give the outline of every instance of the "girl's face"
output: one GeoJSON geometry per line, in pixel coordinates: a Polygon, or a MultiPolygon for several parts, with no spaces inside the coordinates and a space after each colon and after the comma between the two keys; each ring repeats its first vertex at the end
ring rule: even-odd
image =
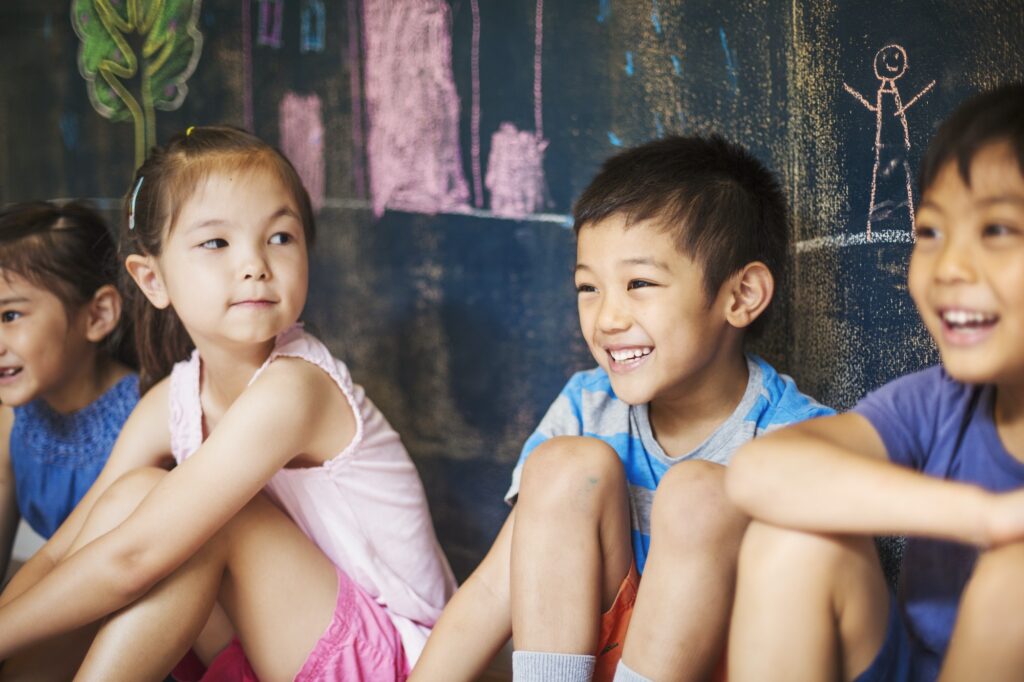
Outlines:
{"type": "Polygon", "coordinates": [[[9,406],[19,406],[41,397],[57,410],[63,411],[68,399],[74,400],[76,381],[91,369],[91,356],[95,351],[94,345],[86,338],[88,313],[84,308],[69,318],[61,300],[51,292],[37,287],[15,273],[0,273],[0,402],[9,406]]]}
{"type": "Polygon", "coordinates": [[[271,172],[258,168],[239,172],[219,171],[209,174],[182,208],[176,221],[165,238],[161,255],[156,258],[156,275],[161,284],[165,300],[151,298],[156,305],[171,304],[197,346],[208,342],[227,347],[268,342],[298,319],[306,299],[308,284],[307,244],[296,200],[271,172]]]}

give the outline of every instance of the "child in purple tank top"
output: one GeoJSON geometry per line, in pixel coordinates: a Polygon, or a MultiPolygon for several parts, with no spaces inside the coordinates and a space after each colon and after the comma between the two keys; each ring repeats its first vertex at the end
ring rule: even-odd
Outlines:
{"type": "Polygon", "coordinates": [[[127,422],[110,460],[80,505],[0,597],[0,656],[5,672],[29,678],[111,678],[162,679],[191,647],[210,668],[205,679],[404,680],[455,584],[434,536],[422,484],[396,433],[325,346],[296,324],[306,300],[313,217],[309,199],[294,168],[280,153],[246,132],[226,127],[191,128],[154,151],[139,169],[127,198],[121,250],[134,287],[130,303],[138,334],[143,398],[127,422]]]}
{"type": "Polygon", "coordinates": [[[1006,85],[966,102],[940,128],[927,151],[920,176],[921,195],[908,278],[909,292],[941,355],[943,364],[894,381],[866,397],[848,414],[814,420],[752,442],[738,453],[727,477],[729,493],[755,520],[744,540],[730,643],[730,680],[855,679],[859,680],[1018,679],[1024,667],[1024,400],[1024,120],[1024,84],[1006,85]],[[888,592],[871,535],[908,535],[897,591],[888,592]]]}

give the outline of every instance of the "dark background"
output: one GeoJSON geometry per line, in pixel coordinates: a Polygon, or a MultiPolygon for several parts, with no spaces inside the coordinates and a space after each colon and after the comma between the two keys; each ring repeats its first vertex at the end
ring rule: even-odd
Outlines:
{"type": "MultiPolygon", "coordinates": [[[[905,103],[934,80],[936,85],[907,111],[912,169],[936,126],[962,99],[986,87],[1023,77],[1024,6],[1018,2],[883,2],[664,0],[548,0],[542,5],[542,115],[547,202],[516,220],[489,211],[491,196],[474,194],[472,149],[472,3],[468,0],[267,0],[282,5],[281,46],[258,44],[258,18],[264,0],[203,0],[197,21],[204,45],[181,108],[156,113],[157,140],[197,123],[248,125],[271,143],[280,144],[279,104],[287,92],[320,97],[325,190],[307,319],[401,433],[424,479],[439,537],[460,580],[478,563],[506,514],[501,498],[521,444],[569,375],[592,364],[578,332],[571,278],[575,242],[566,221],[573,201],[606,155],[668,132],[719,132],[745,145],[779,173],[790,196],[794,217],[794,266],[780,293],[780,313],[755,348],[821,400],[842,409],[889,379],[937,360],[903,285],[911,222],[904,211],[887,222],[888,238],[864,240],[874,156],[875,116],[843,89],[844,82],[873,102],[879,82],[871,69],[876,51],[894,42],[907,50],[909,69],[896,83],[905,103]],[[368,102],[365,21],[368,7],[390,15],[414,7],[451,35],[448,81],[457,95],[458,156],[469,199],[435,214],[390,209],[375,217],[371,207],[366,135],[378,122],[368,102]],[[321,4],[324,10],[323,50],[302,51],[301,18],[321,4]],[[245,13],[252,42],[246,51],[245,13]]],[[[36,198],[90,197],[114,219],[135,165],[133,126],[104,119],[93,107],[77,61],[80,42],[70,22],[71,2],[54,0],[4,0],[0,13],[0,203],[36,198]]],[[[536,0],[479,0],[480,158],[485,173],[493,134],[503,121],[533,131],[536,0]]],[[[900,200],[890,185],[880,185],[877,201],[900,200]]],[[[898,129],[895,117],[885,123],[884,136],[898,129]]]]}

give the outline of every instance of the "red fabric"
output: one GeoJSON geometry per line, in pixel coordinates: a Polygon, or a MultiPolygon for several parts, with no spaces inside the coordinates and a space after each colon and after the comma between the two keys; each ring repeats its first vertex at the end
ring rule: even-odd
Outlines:
{"type": "Polygon", "coordinates": [[[172,676],[179,682],[259,682],[259,679],[246,658],[238,637],[232,639],[229,645],[217,655],[207,669],[193,651],[191,649],[172,672],[172,676]]]}

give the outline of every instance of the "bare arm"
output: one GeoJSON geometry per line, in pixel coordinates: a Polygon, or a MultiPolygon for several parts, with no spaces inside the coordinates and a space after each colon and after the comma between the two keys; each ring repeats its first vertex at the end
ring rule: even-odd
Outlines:
{"type": "Polygon", "coordinates": [[[976,486],[934,478],[890,462],[881,438],[865,417],[853,413],[810,420],[751,441],[737,452],[727,474],[727,491],[735,503],[754,517],[769,523],[814,531],[863,534],[903,534],[927,536],[985,546],[1006,541],[1009,535],[1024,536],[1024,496],[994,495],[976,486]]]}
{"type": "Polygon", "coordinates": [[[16,489],[12,463],[10,459],[9,446],[9,440],[13,419],[13,411],[6,407],[0,407],[0,587],[7,573],[20,517],[16,497],[16,489]]]}
{"type": "Polygon", "coordinates": [[[277,359],[229,408],[213,432],[196,453],[162,479],[126,521],[67,558],[25,592],[0,608],[0,659],[27,644],[79,627],[129,604],[190,557],[264,486],[271,476],[296,456],[309,452],[310,442],[329,440],[344,447],[354,432],[354,418],[332,380],[322,371],[302,360],[277,359]],[[340,400],[348,415],[340,420],[338,410],[323,409],[325,405],[338,405],[340,400]]]}
{"type": "Polygon", "coordinates": [[[476,680],[511,635],[510,578],[510,547],[515,513],[513,509],[485,558],[449,602],[434,628],[410,678],[410,682],[441,680],[468,681],[476,680]]]}
{"type": "Polygon", "coordinates": [[[170,438],[167,425],[167,387],[166,382],[155,387],[145,395],[126,422],[103,469],[89,490],[65,521],[37,553],[16,574],[0,597],[0,608],[36,583],[64,558],[96,502],[113,482],[129,471],[143,466],[157,466],[170,459],[170,438]]]}

